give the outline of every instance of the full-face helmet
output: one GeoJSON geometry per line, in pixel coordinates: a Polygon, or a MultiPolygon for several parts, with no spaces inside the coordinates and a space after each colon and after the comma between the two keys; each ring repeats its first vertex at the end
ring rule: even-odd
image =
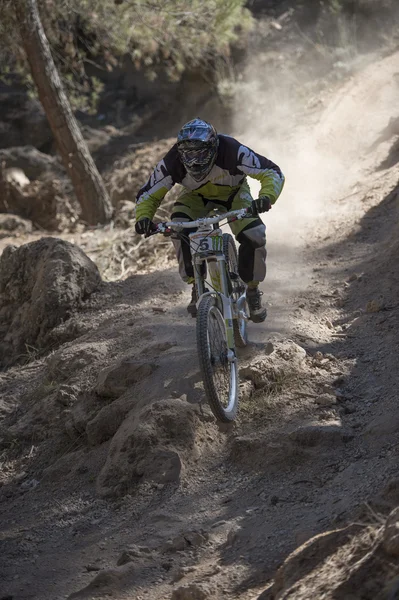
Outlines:
{"type": "Polygon", "coordinates": [[[178,134],[177,141],[178,151],[182,162],[188,173],[197,181],[204,179],[210,172],[216,159],[218,144],[218,139],[216,130],[211,124],[199,118],[195,118],[184,125],[178,134]]]}

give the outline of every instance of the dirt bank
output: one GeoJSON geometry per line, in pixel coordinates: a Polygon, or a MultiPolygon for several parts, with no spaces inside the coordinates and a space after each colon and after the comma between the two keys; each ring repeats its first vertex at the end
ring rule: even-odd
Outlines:
{"type": "MultiPolygon", "coordinates": [[[[286,144],[287,190],[269,219],[269,277],[264,289],[269,303],[269,318],[264,328],[250,327],[253,342],[241,357],[243,386],[240,418],[233,427],[219,428],[205,405],[196,361],[193,322],[184,312],[188,294],[173,268],[104,283],[70,316],[76,335],[53,351],[1,373],[1,482],[0,493],[2,594],[21,599],[112,598],[256,598],[262,593],[271,598],[308,598],[314,596],[316,574],[328,587],[331,575],[319,558],[335,555],[334,568],[345,579],[342,555],[346,544],[359,561],[379,538],[375,522],[364,517],[364,501],[370,502],[370,515],[387,513],[396,503],[393,480],[397,478],[396,345],[397,246],[395,239],[398,169],[395,137],[387,136],[373,147],[396,109],[399,92],[395,82],[398,54],[377,61],[346,84],[344,96],[333,93],[317,116],[318,139],[306,138],[305,176],[297,150],[303,140],[304,126],[286,144]],[[299,568],[281,570],[274,581],[275,570],[294,549],[318,534],[345,526],[361,518],[371,529],[328,536],[328,545],[313,543],[317,560],[299,568]],[[359,135],[351,134],[354,145],[341,143],[360,101],[368,94],[359,135]]],[[[382,570],[376,585],[385,585],[395,572],[382,570]]],[[[355,597],[360,584],[354,577],[350,593],[355,597]]],[[[274,146],[283,166],[284,146],[274,146]]],[[[349,598],[348,587],[338,597],[349,598]]]]}

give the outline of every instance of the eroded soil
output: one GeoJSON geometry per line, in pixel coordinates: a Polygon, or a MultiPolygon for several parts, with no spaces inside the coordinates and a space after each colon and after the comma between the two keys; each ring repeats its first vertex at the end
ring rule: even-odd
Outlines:
{"type": "MultiPolygon", "coordinates": [[[[4,440],[0,488],[1,550],[0,598],[54,600],[70,598],[256,598],[273,583],[275,570],[291,551],[316,535],[364,518],[364,503],[369,501],[370,511],[386,514],[396,501],[386,486],[398,476],[397,357],[397,247],[395,236],[399,168],[396,135],[379,136],[395,113],[399,92],[395,77],[399,56],[395,54],[378,61],[348,82],[317,116],[319,136],[309,152],[310,208],[302,209],[306,200],[299,163],[288,157],[287,189],[267,220],[269,228],[269,273],[264,288],[270,314],[264,327],[250,326],[251,345],[242,353],[243,385],[240,416],[235,426],[218,427],[205,404],[196,360],[194,323],[185,313],[188,292],[169,261],[162,270],[105,283],[72,319],[79,334],[47,356],[28,356],[25,365],[11,368],[0,376],[4,440]],[[133,384],[120,373],[105,387],[105,370],[127,357],[145,370],[133,384]],[[359,130],[350,136],[357,144],[337,144],[351,125],[359,130]],[[279,367],[273,379],[262,375],[271,362],[279,367]],[[361,118],[356,107],[368,97],[361,118]]],[[[296,564],[295,575],[268,592],[271,598],[350,598],[370,597],[344,587],[333,597],[333,584],[314,595],[317,560],[296,564]]]]}

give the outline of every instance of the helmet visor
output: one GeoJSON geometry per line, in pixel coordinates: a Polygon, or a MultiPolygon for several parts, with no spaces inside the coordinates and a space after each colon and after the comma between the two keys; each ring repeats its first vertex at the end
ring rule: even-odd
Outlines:
{"type": "Polygon", "coordinates": [[[203,166],[210,164],[214,157],[214,149],[212,144],[194,141],[183,141],[178,146],[178,150],[183,164],[187,167],[192,167],[196,165],[203,166]]]}

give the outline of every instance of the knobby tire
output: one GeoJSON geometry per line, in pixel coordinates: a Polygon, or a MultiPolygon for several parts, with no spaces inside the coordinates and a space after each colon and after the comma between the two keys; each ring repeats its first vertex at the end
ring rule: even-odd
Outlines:
{"type": "Polygon", "coordinates": [[[238,408],[238,367],[237,362],[228,362],[227,357],[228,348],[226,332],[223,315],[218,308],[216,298],[212,296],[205,296],[200,302],[197,315],[197,348],[201,372],[205,389],[205,393],[212,411],[217,420],[224,422],[230,422],[235,419],[238,408]]]}

